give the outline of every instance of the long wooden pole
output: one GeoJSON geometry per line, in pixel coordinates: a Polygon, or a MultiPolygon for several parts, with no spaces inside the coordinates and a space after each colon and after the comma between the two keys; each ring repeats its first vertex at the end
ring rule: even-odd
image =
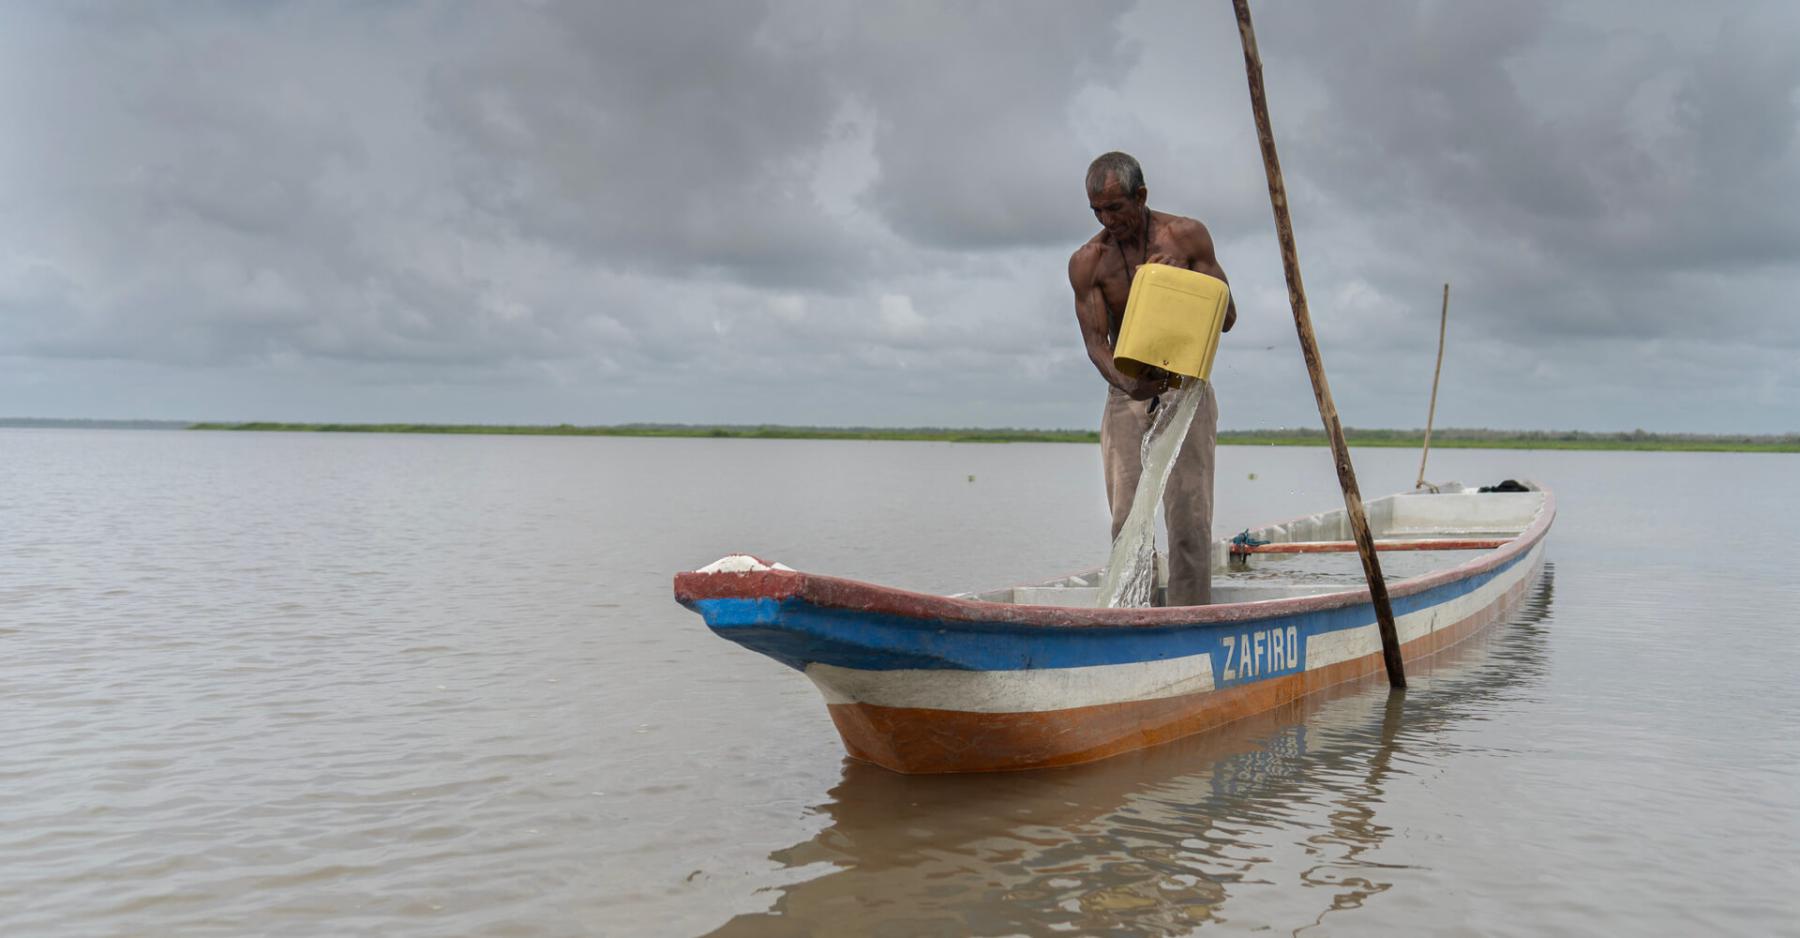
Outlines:
{"type": "Polygon", "coordinates": [[[1440,324],[1440,332],[1436,363],[1424,436],[1420,467],[1415,489],[1424,486],[1426,462],[1428,455],[1435,413],[1435,406],[1444,351],[1447,320],[1447,307],[1450,285],[1447,281],[1444,285],[1440,324]]]}
{"type": "Polygon", "coordinates": [[[1268,112],[1261,65],[1247,0],[1233,0],[1242,42],[1252,107],[1262,152],[1294,319],[1320,413],[1330,441],[1348,515],[1378,621],[1387,673],[1392,687],[1405,687],[1404,670],[1392,610],[1338,414],[1328,384],[1310,318],[1299,265],[1286,194],[1268,112]]]}

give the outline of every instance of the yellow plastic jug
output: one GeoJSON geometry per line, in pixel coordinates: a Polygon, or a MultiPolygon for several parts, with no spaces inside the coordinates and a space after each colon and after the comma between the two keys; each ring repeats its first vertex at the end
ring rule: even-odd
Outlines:
{"type": "Polygon", "coordinates": [[[1134,277],[1114,353],[1115,364],[1122,372],[1136,377],[1148,366],[1191,377],[1209,378],[1229,301],[1229,285],[1216,277],[1168,265],[1149,263],[1140,266],[1134,277]]]}

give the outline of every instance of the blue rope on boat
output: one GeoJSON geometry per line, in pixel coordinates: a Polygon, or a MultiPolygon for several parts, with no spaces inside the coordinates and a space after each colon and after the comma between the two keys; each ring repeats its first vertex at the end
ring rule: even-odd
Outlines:
{"type": "Polygon", "coordinates": [[[1251,537],[1247,528],[1245,530],[1232,538],[1231,543],[1238,546],[1251,547],[1262,546],[1270,543],[1270,541],[1251,537]]]}

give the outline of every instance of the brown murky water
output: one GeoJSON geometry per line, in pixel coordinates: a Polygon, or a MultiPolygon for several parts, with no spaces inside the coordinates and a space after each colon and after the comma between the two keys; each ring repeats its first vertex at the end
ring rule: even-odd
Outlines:
{"type": "MultiPolygon", "coordinates": [[[[714,636],[669,598],[669,574],[741,549],[806,568],[938,591],[988,587],[1101,564],[1107,550],[1097,451],[1081,446],[0,431],[0,935],[852,935],[1165,934],[1251,930],[1313,934],[1800,934],[1800,553],[1785,521],[1800,504],[1793,456],[1444,451],[1433,455],[1433,478],[1536,477],[1559,492],[1549,575],[1521,615],[1421,669],[1404,697],[1360,683],[1201,737],[1088,767],[1008,776],[909,779],[846,761],[809,683],[714,636]]],[[[1321,450],[1222,448],[1218,500],[1221,532],[1333,505],[1329,457],[1321,450]]],[[[1365,492],[1405,488],[1417,454],[1381,449],[1357,453],[1365,492]]]]}

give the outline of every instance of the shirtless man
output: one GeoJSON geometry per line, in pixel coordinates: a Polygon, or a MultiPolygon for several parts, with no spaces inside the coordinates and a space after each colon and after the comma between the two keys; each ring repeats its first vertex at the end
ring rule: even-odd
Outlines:
{"type": "MultiPolygon", "coordinates": [[[[1159,395],[1170,387],[1170,376],[1153,368],[1137,379],[1123,374],[1113,364],[1113,349],[1121,324],[1133,275],[1141,264],[1151,262],[1181,267],[1224,279],[1207,227],[1194,219],[1149,210],[1142,169],[1134,158],[1118,151],[1099,156],[1089,167],[1086,182],[1089,204],[1103,229],[1073,253],[1069,266],[1078,322],[1089,357],[1109,386],[1101,426],[1101,445],[1114,540],[1125,523],[1141,472],[1140,449],[1159,395]]],[[[1176,458],[1163,499],[1168,535],[1169,576],[1167,606],[1198,605],[1210,602],[1210,554],[1217,405],[1209,382],[1180,453],[1176,458]]],[[[1227,308],[1223,329],[1229,332],[1236,320],[1235,303],[1227,308]]]]}

